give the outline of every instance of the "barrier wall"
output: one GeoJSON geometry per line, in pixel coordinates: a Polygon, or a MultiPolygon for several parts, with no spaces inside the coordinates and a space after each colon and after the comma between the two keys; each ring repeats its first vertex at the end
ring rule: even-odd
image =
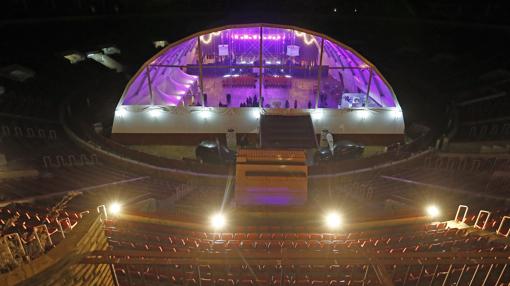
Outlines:
{"type": "Polygon", "coordinates": [[[129,144],[151,144],[164,143],[176,145],[181,144],[185,145],[196,144],[201,140],[224,136],[228,129],[232,129],[239,134],[258,134],[260,114],[271,114],[288,115],[311,114],[315,132],[319,134],[324,128],[339,138],[347,138],[352,137],[362,141],[370,140],[372,144],[381,144],[388,145],[403,139],[404,129],[404,122],[401,111],[397,109],[272,109],[248,108],[190,107],[180,106],[176,107],[162,106],[121,106],[116,112],[112,129],[112,138],[122,143],[129,144]]]}

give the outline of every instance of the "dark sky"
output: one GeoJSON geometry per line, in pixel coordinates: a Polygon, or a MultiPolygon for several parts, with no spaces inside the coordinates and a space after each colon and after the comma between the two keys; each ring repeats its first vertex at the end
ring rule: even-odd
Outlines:
{"type": "MultiPolygon", "coordinates": [[[[505,44],[509,38],[510,27],[503,22],[510,17],[500,17],[509,11],[503,1],[478,1],[484,4],[466,4],[461,1],[253,1],[255,4],[244,1],[70,1],[24,1],[4,0],[1,15],[5,18],[0,24],[0,66],[16,63],[23,64],[37,71],[48,84],[41,90],[51,90],[65,82],[69,82],[74,72],[61,57],[64,51],[73,50],[86,52],[108,45],[116,45],[123,51],[120,60],[128,69],[123,81],[136,71],[141,64],[156,52],[152,45],[152,40],[165,39],[172,42],[188,35],[205,29],[228,24],[263,22],[293,25],[324,33],[354,48],[377,66],[393,87],[404,110],[406,120],[434,124],[441,124],[448,103],[479,80],[480,76],[489,71],[497,69],[508,69],[509,62],[505,44]]],[[[117,98],[116,89],[111,96],[117,98]]]]}

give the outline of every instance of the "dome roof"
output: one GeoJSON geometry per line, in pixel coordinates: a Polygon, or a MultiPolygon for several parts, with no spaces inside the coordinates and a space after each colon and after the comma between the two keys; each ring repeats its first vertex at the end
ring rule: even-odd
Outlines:
{"type": "MultiPolygon", "coordinates": [[[[315,107],[341,108],[339,106],[377,108],[398,107],[398,103],[392,88],[376,68],[365,58],[348,46],[322,34],[291,26],[267,24],[247,24],[226,26],[197,33],[169,45],[146,62],[127,85],[119,105],[161,105],[166,106],[189,105],[207,105],[207,95],[211,96],[219,90],[219,83],[210,81],[212,77],[222,78],[223,85],[240,84],[252,87],[255,98],[270,97],[272,84],[287,84],[286,78],[300,79],[293,98],[299,98],[299,92],[317,95],[315,99],[315,107]],[[338,105],[322,101],[321,93],[337,94],[338,105]]],[[[313,98],[308,101],[308,109],[314,102],[313,98]]]]}

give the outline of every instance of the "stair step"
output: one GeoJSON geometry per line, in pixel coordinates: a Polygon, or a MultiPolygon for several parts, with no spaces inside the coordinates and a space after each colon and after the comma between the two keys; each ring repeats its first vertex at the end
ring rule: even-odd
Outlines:
{"type": "Polygon", "coordinates": [[[296,148],[303,149],[316,148],[317,145],[315,133],[311,119],[309,115],[297,116],[269,115],[262,115],[260,122],[260,132],[262,148],[296,148]]]}

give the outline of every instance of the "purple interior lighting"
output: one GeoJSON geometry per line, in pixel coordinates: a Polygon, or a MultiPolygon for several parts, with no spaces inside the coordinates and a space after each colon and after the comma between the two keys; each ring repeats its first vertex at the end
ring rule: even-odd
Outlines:
{"type": "Polygon", "coordinates": [[[242,194],[242,196],[235,197],[238,204],[245,205],[267,205],[278,206],[301,205],[306,202],[306,195],[287,188],[248,188],[245,193],[242,194]]]}
{"type": "MultiPolygon", "coordinates": [[[[259,40],[260,38],[261,37],[257,34],[232,34],[231,37],[234,40],[259,40]]],[[[262,39],[265,40],[269,40],[276,41],[285,40],[286,36],[285,35],[275,34],[273,35],[263,35],[262,39]]]]}
{"type": "Polygon", "coordinates": [[[213,32],[189,39],[167,49],[142,68],[126,89],[122,105],[147,105],[152,104],[174,106],[182,104],[187,105],[204,105],[213,107],[224,106],[234,108],[245,106],[252,107],[248,100],[265,98],[262,106],[272,108],[314,108],[316,99],[320,108],[347,108],[365,106],[366,93],[368,96],[368,107],[396,107],[396,102],[392,90],[375,70],[370,71],[370,66],[354,52],[340,45],[319,36],[285,28],[252,26],[252,27],[234,28],[213,32]],[[364,101],[358,106],[343,106],[343,98],[353,94],[364,101]],[[201,44],[202,62],[199,62],[199,40],[201,44]],[[322,65],[320,60],[322,42],[324,42],[322,65]],[[207,94],[207,102],[201,102],[202,94],[207,94]],[[241,80],[229,80],[237,76],[241,80]],[[262,59],[262,71],[260,64],[262,59]]]}

